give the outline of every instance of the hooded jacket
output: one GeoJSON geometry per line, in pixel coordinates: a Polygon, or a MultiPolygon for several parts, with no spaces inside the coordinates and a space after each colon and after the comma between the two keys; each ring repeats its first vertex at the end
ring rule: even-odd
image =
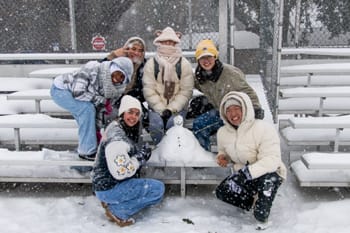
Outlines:
{"type": "Polygon", "coordinates": [[[275,172],[284,179],[286,178],[286,168],[281,159],[280,138],[274,126],[265,121],[256,119],[254,117],[254,110],[250,99],[247,94],[240,92],[235,92],[233,91],[226,94],[223,98],[220,105],[220,115],[224,122],[224,126],[219,129],[217,134],[218,150],[218,155],[223,154],[233,165],[234,170],[237,171],[242,168],[247,164],[250,173],[253,179],[257,178],[267,173],[275,172]],[[237,129],[229,123],[226,117],[224,106],[226,101],[231,98],[233,98],[239,101],[242,107],[242,121],[237,129]]]}
{"type": "Polygon", "coordinates": [[[56,77],[54,81],[54,84],[57,88],[69,90],[72,94],[75,99],[83,101],[88,101],[92,102],[96,106],[106,103],[106,99],[117,99],[121,96],[124,91],[126,86],[130,81],[131,76],[133,71],[132,63],[130,59],[124,60],[128,58],[118,58],[113,60],[100,63],[96,61],[91,61],[85,64],[79,71],[72,73],[63,74],[56,77]],[[124,81],[122,84],[114,85],[112,82],[110,69],[111,63],[116,63],[126,76],[124,81]]]}

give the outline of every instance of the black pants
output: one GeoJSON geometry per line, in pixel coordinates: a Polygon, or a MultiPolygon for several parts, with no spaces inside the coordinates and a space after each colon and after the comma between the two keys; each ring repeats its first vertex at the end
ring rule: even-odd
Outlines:
{"type": "Polygon", "coordinates": [[[238,186],[234,191],[232,188],[232,183],[235,176],[230,176],[220,183],[220,184],[216,189],[216,194],[217,198],[223,201],[235,206],[246,210],[250,210],[253,206],[254,202],[254,196],[257,195],[257,199],[254,206],[254,215],[257,220],[261,221],[265,221],[268,219],[272,205],[274,199],[278,189],[282,182],[282,178],[275,172],[273,173],[268,173],[258,178],[246,182],[246,184],[238,186]]]}

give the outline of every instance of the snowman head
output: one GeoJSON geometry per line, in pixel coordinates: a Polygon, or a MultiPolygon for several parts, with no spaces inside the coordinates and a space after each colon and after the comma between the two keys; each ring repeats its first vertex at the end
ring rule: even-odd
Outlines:
{"type": "Polygon", "coordinates": [[[174,125],[177,126],[183,126],[183,117],[180,115],[178,115],[174,117],[174,125]]]}

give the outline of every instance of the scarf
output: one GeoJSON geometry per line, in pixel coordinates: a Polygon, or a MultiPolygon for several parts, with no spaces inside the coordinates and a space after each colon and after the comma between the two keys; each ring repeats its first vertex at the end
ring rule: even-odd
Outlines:
{"type": "Polygon", "coordinates": [[[182,55],[182,51],[180,47],[174,46],[163,45],[159,45],[157,48],[157,52],[155,58],[159,65],[162,76],[162,79],[165,85],[164,86],[164,98],[166,98],[169,102],[169,99],[173,96],[174,92],[175,80],[177,80],[178,79],[176,71],[176,63],[178,62],[182,55]]]}

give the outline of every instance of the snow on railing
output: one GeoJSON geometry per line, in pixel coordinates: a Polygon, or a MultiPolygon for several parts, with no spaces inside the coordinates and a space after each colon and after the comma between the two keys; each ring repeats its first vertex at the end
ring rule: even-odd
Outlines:
{"type": "MultiPolygon", "coordinates": [[[[13,60],[84,60],[101,59],[105,58],[108,54],[107,52],[103,52],[101,53],[6,53],[0,54],[0,60],[8,61],[13,60]]],[[[183,51],[183,56],[188,57],[194,57],[194,51],[183,51]]],[[[146,52],[146,58],[151,57],[155,55],[155,52],[146,52]]]]}

